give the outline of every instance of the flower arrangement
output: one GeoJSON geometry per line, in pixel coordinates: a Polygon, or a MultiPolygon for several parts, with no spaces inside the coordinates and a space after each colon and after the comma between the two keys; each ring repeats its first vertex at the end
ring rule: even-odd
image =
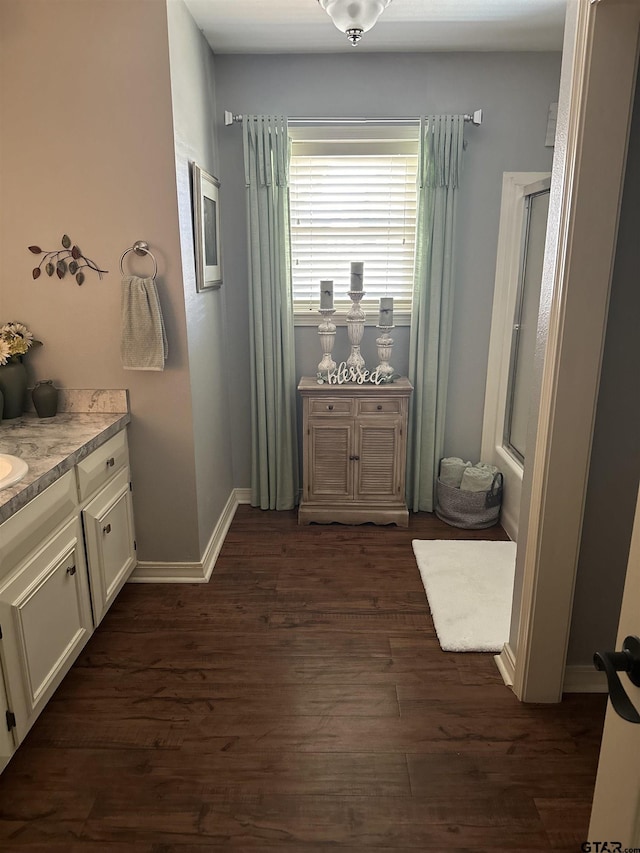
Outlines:
{"type": "Polygon", "coordinates": [[[43,345],[41,341],[35,340],[32,333],[24,324],[16,322],[10,322],[0,326],[0,366],[5,365],[9,362],[20,362],[22,357],[31,347],[43,345]]]}

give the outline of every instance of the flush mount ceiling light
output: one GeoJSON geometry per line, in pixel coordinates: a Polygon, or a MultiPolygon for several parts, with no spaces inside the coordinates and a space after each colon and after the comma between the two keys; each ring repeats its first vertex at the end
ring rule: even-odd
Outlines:
{"type": "Polygon", "coordinates": [[[318,0],[319,4],[331,18],[334,24],[340,31],[345,33],[353,46],[357,45],[363,34],[372,28],[385,8],[390,4],[393,0],[318,0]]]}

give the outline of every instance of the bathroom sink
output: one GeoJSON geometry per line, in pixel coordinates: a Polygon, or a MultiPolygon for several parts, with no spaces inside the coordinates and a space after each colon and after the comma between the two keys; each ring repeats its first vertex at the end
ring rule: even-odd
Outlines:
{"type": "Polygon", "coordinates": [[[19,457],[0,453],[0,490],[16,484],[26,475],[29,469],[27,463],[19,457]]]}

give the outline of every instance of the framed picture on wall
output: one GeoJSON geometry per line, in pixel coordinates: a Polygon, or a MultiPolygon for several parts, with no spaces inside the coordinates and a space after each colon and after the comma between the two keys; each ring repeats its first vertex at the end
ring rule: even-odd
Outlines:
{"type": "Polygon", "coordinates": [[[218,289],[222,284],[222,274],[220,244],[220,231],[219,180],[192,162],[192,191],[196,286],[198,292],[210,289],[218,289]]]}

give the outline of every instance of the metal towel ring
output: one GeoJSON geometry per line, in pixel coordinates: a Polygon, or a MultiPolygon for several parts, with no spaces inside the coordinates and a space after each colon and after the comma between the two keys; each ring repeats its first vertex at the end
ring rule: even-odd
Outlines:
{"type": "Polygon", "coordinates": [[[154,270],[152,278],[155,280],[157,273],[157,262],[153,253],[149,250],[147,241],[136,241],[133,246],[125,250],[120,259],[120,270],[122,275],[124,276],[123,261],[127,254],[132,251],[139,255],[149,255],[152,259],[154,263],[154,270]]]}

